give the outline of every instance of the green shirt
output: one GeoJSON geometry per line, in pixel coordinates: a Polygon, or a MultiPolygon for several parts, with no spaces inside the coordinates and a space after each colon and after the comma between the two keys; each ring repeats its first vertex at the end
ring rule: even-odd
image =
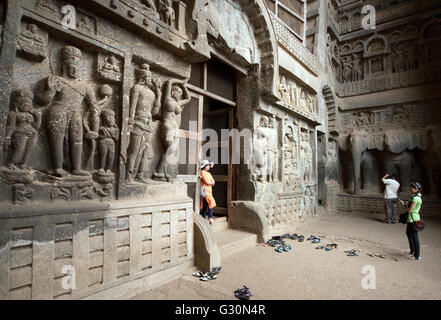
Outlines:
{"type": "Polygon", "coordinates": [[[413,209],[411,213],[408,214],[408,222],[412,222],[419,221],[420,219],[420,217],[419,213],[422,203],[422,201],[421,194],[418,194],[412,198],[410,202],[415,202],[416,204],[415,208],[413,209]]]}

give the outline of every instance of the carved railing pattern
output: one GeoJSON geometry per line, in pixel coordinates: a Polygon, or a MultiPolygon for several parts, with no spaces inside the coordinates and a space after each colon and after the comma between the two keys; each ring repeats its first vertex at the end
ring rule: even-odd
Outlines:
{"type": "Polygon", "coordinates": [[[441,62],[437,62],[436,64],[424,66],[417,70],[406,71],[363,80],[345,83],[336,83],[336,91],[340,97],[351,96],[387,90],[397,88],[427,83],[441,80],[441,62]]]}
{"type": "Polygon", "coordinates": [[[314,74],[319,75],[322,73],[323,68],[319,61],[317,57],[312,54],[286,27],[271,14],[272,21],[278,42],[284,47],[293,55],[304,65],[314,73],[314,74]]]}

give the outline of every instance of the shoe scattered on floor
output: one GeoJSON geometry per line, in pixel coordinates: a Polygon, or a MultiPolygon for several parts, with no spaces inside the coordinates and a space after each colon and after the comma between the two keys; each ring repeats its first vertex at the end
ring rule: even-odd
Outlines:
{"type": "Polygon", "coordinates": [[[317,244],[315,243],[320,243],[320,238],[316,238],[314,239],[313,239],[312,243],[317,244]]]}
{"type": "Polygon", "coordinates": [[[325,247],[325,251],[330,251],[334,248],[332,246],[328,245],[325,247]]]}
{"type": "Polygon", "coordinates": [[[302,235],[298,236],[298,240],[299,242],[303,242],[304,241],[304,237],[305,236],[302,235]]]}
{"type": "Polygon", "coordinates": [[[291,234],[291,239],[293,240],[297,240],[298,236],[295,232],[292,236],[291,234]]]}
{"type": "Polygon", "coordinates": [[[348,250],[344,252],[347,253],[347,256],[358,256],[357,250],[353,249],[352,250],[348,250]]]}
{"type": "Polygon", "coordinates": [[[235,297],[242,300],[249,300],[251,296],[253,296],[250,291],[249,288],[244,285],[243,288],[242,288],[235,290],[235,297]]]}
{"type": "Polygon", "coordinates": [[[316,249],[322,249],[325,247],[322,245],[320,245],[315,248],[316,249]]]}
{"type": "Polygon", "coordinates": [[[310,240],[314,240],[317,238],[315,236],[311,235],[312,236],[308,237],[307,241],[308,240],[309,241],[310,240]]]}
{"type": "Polygon", "coordinates": [[[201,279],[199,280],[206,281],[213,280],[217,278],[221,270],[221,269],[220,265],[219,267],[213,267],[210,271],[205,273],[201,272],[199,272],[193,273],[193,276],[198,277],[201,279]]]}

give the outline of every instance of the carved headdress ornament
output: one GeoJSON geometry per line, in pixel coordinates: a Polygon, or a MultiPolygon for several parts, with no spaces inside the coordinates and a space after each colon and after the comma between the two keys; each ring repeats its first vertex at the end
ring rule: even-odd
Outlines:
{"type": "Polygon", "coordinates": [[[80,59],[81,59],[82,55],[81,51],[77,48],[72,46],[65,46],[62,51],[62,53],[61,58],[63,63],[67,63],[74,62],[80,59]]]}

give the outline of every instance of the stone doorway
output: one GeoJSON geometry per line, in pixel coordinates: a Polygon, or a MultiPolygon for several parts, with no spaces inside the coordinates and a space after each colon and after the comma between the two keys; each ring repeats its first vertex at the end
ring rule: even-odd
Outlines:
{"type": "MultiPolygon", "coordinates": [[[[198,164],[202,158],[212,161],[216,164],[211,173],[216,181],[216,185],[213,190],[217,205],[214,211],[215,216],[222,217],[227,217],[230,202],[235,200],[235,167],[231,162],[232,153],[230,140],[229,136],[223,137],[222,132],[226,130],[230,130],[235,127],[236,119],[236,70],[215,57],[211,60],[193,65],[190,79],[187,85],[193,97],[194,101],[187,111],[186,117],[181,126],[181,130],[190,121],[197,118],[197,129],[201,135],[201,141],[198,141],[198,164]]],[[[199,189],[191,186],[192,181],[186,181],[189,186],[189,194],[195,201],[195,213],[199,212],[199,202],[195,199],[199,199],[199,189]]],[[[194,173],[193,167],[191,172],[187,170],[186,175],[194,173]]],[[[199,177],[199,164],[196,170],[199,177]]],[[[190,166],[182,165],[184,170],[190,166]]]]}

